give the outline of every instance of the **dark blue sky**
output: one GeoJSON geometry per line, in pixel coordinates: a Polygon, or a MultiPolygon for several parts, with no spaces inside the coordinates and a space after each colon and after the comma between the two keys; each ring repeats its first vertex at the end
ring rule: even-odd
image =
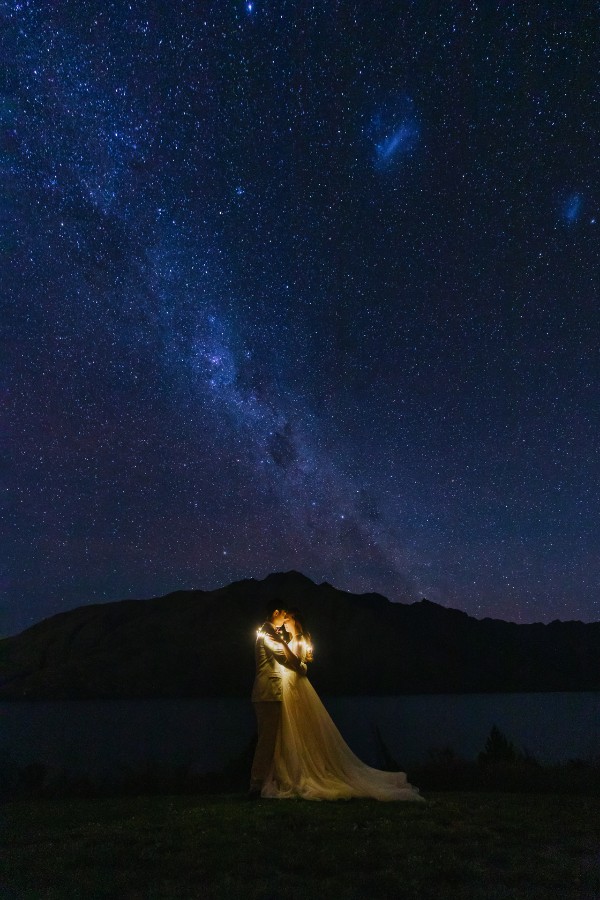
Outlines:
{"type": "Polygon", "coordinates": [[[593,52],[599,17],[592,5],[464,2],[132,2],[2,2],[5,68],[0,99],[0,203],[6,444],[3,631],[7,634],[76,604],[208,587],[292,568],[350,591],[376,590],[395,600],[427,598],[474,614],[526,621],[600,618],[599,283],[598,77],[593,52]]]}

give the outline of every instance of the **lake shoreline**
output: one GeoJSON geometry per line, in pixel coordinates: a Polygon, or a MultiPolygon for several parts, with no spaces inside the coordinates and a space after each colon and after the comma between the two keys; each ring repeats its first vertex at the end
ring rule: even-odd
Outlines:
{"type": "MultiPolygon", "coordinates": [[[[0,702],[0,758],[18,760],[21,766],[36,762],[52,767],[97,773],[120,766],[141,766],[153,761],[156,765],[187,766],[198,772],[220,771],[229,760],[237,758],[255,734],[255,720],[250,698],[225,698],[199,699],[100,700],[0,702]]],[[[404,767],[422,763],[443,751],[451,750],[458,758],[475,760],[495,724],[521,752],[549,765],[562,763],[570,759],[592,759],[600,757],[600,692],[540,692],[528,694],[454,694],[357,697],[349,696],[324,696],[324,703],[347,743],[363,761],[382,768],[383,748],[404,767]]]]}

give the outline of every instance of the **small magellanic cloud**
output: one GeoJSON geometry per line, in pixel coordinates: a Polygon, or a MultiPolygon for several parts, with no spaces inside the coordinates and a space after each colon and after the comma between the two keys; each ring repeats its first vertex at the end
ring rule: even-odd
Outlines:
{"type": "Polygon", "coordinates": [[[582,196],[578,193],[570,193],[563,202],[562,211],[562,217],[566,224],[571,225],[575,224],[578,220],[580,216],[582,208],[582,196]]]}

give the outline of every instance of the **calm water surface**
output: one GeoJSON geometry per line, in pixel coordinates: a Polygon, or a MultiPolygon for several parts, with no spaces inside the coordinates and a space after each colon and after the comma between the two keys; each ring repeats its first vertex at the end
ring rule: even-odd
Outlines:
{"type": "MultiPolygon", "coordinates": [[[[217,698],[213,699],[166,700],[42,701],[0,703],[0,762],[22,765],[36,761],[71,772],[80,770],[95,773],[152,762],[168,765],[188,765],[198,772],[217,771],[244,751],[255,730],[252,706],[246,699],[217,698]]],[[[448,747],[467,759],[474,758],[482,748],[494,723],[517,745],[547,763],[600,756],[600,692],[475,695],[418,695],[395,697],[325,698],[326,706],[350,746],[364,760],[374,766],[382,764],[378,731],[392,755],[403,765],[426,760],[432,750],[448,747]]]]}

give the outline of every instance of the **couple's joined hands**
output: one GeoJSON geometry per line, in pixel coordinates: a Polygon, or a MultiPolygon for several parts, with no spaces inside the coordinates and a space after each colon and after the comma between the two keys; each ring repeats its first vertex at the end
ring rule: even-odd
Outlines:
{"type": "Polygon", "coordinates": [[[290,642],[295,639],[295,635],[285,630],[285,627],[275,629],[276,639],[279,643],[284,643],[289,645],[290,642]]]}
{"type": "Polygon", "coordinates": [[[285,638],[282,633],[277,628],[270,636],[273,641],[283,644],[287,644],[285,638]]]}

